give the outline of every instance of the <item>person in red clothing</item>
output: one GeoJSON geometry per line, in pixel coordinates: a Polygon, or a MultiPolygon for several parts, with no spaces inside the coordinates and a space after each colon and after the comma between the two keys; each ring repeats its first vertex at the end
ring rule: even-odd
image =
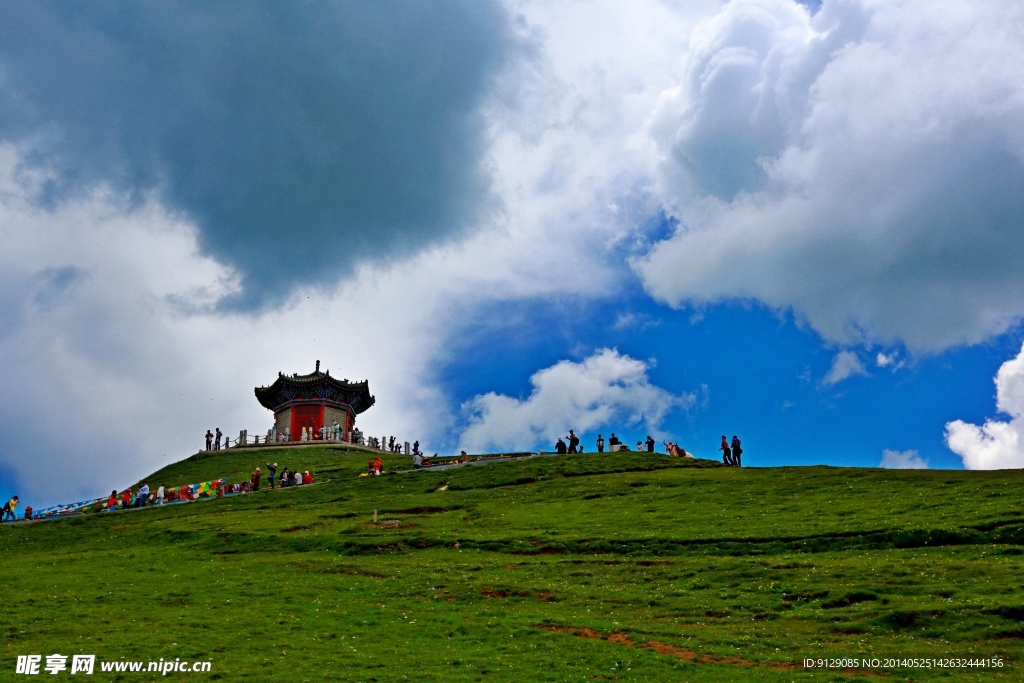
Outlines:
{"type": "Polygon", "coordinates": [[[302,483],[305,485],[313,483],[313,477],[307,469],[302,477],[302,483]]]}
{"type": "Polygon", "coordinates": [[[126,509],[130,508],[131,504],[131,498],[132,496],[130,487],[121,495],[122,501],[122,508],[126,509]]]}
{"type": "Polygon", "coordinates": [[[107,511],[113,511],[117,506],[117,494],[115,489],[110,495],[107,502],[107,511]]]}
{"type": "Polygon", "coordinates": [[[379,476],[382,472],[382,463],[381,458],[377,455],[375,462],[375,474],[379,476]]]}
{"type": "Polygon", "coordinates": [[[259,467],[257,467],[254,472],[251,478],[252,490],[253,492],[259,491],[260,481],[262,475],[261,471],[259,467]]]}

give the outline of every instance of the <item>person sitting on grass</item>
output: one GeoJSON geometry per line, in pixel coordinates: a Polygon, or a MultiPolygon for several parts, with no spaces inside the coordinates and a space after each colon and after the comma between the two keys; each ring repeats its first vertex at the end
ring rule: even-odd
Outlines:
{"type": "Polygon", "coordinates": [[[116,490],[113,490],[110,495],[108,499],[106,507],[108,512],[115,510],[117,506],[117,495],[116,490]]]}
{"type": "Polygon", "coordinates": [[[562,438],[558,438],[556,444],[556,452],[559,454],[567,454],[567,447],[565,443],[562,438]]]}
{"type": "Polygon", "coordinates": [[[413,460],[412,461],[414,470],[422,469],[423,465],[423,459],[421,455],[416,451],[413,456],[413,460]]]}
{"type": "Polygon", "coordinates": [[[666,452],[672,457],[688,457],[692,458],[693,456],[685,451],[681,446],[673,442],[663,442],[666,447],[666,452]]]}
{"type": "Polygon", "coordinates": [[[307,485],[312,484],[314,479],[312,474],[308,470],[304,472],[302,479],[302,484],[307,485]]]}
{"type": "Polygon", "coordinates": [[[257,467],[251,477],[252,487],[253,492],[259,492],[260,480],[262,475],[261,468],[257,467]]]}

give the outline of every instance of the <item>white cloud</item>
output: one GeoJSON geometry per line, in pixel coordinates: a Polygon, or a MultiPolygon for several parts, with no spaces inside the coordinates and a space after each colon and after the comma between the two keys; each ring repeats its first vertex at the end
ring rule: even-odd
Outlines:
{"type": "MultiPolygon", "coordinates": [[[[486,123],[485,157],[496,202],[467,235],[400,258],[378,251],[340,283],[294,289],[282,308],[232,313],[217,310],[216,302],[240,287],[240,271],[204,255],[203,229],[190,217],[163,205],[161,194],[124,196],[116,186],[96,185],[91,192],[40,208],[36,190],[55,179],[25,161],[23,148],[0,147],[0,358],[0,474],[14,473],[22,499],[37,506],[107,493],[195,450],[207,428],[257,433],[269,426],[270,416],[252,397],[253,386],[271,382],[278,372],[309,371],[317,358],[337,376],[368,380],[378,403],[358,420],[366,433],[416,439],[434,451],[450,445],[459,398],[445,395],[435,377],[451,359],[453,337],[463,342],[496,303],[606,297],[631,275],[621,265],[623,246],[635,242],[634,226],[657,211],[645,174],[652,157],[639,132],[679,52],[663,46],[682,42],[689,21],[657,1],[578,5],[522,4],[522,30],[537,32],[533,57],[519,65],[523,72],[500,84],[480,112],[486,123]]],[[[282,264],[278,249],[247,251],[252,241],[234,255],[252,272],[282,264]]],[[[321,252],[319,239],[294,245],[292,256],[321,252]]],[[[281,169],[271,166],[259,183],[273,184],[281,169]]],[[[254,160],[243,177],[251,178],[262,170],[254,160]]],[[[341,263],[334,279],[345,276],[347,264],[341,263]]]]}
{"type": "Polygon", "coordinates": [[[900,451],[885,449],[881,460],[880,467],[890,469],[927,469],[928,465],[927,461],[921,457],[917,450],[900,451]]]}
{"type": "Polygon", "coordinates": [[[661,321],[649,315],[640,313],[636,313],[629,311],[620,311],[616,317],[613,328],[618,330],[627,329],[633,329],[646,330],[652,327],[656,327],[660,325],[661,321]]]}
{"type": "Polygon", "coordinates": [[[878,352],[876,358],[876,367],[882,368],[895,367],[897,363],[897,356],[895,353],[889,354],[882,352],[878,352]]]}
{"type": "Polygon", "coordinates": [[[868,374],[862,362],[854,352],[846,350],[838,353],[834,358],[830,369],[822,381],[825,386],[832,386],[853,376],[868,374]]]}
{"type": "Polygon", "coordinates": [[[565,436],[571,427],[579,435],[609,424],[613,430],[641,424],[655,433],[663,419],[672,409],[684,409],[693,405],[696,399],[694,394],[675,395],[650,383],[647,374],[649,365],[611,349],[604,349],[578,363],[566,360],[536,372],[530,379],[533,388],[529,397],[522,399],[491,393],[476,396],[462,405],[469,422],[460,439],[461,448],[473,452],[483,452],[490,448],[525,450],[541,447],[550,450],[558,437],[565,436]]]}
{"type": "Polygon", "coordinates": [[[1006,362],[1001,366],[995,379],[997,398],[997,409],[1010,417],[1010,421],[987,420],[982,427],[957,419],[946,424],[945,435],[948,447],[963,459],[964,465],[969,469],[1000,469],[1024,467],[1024,345],[1021,352],[1013,359],[1006,362]]]}
{"type": "Polygon", "coordinates": [[[694,30],[678,84],[664,91],[649,128],[662,156],[659,188],[682,227],[634,264],[650,294],[677,307],[731,299],[756,299],[778,309],[790,309],[826,339],[843,344],[903,342],[914,351],[933,351],[998,335],[1024,315],[1024,274],[1017,255],[1024,252],[1024,65],[1024,5],[1017,3],[827,0],[813,17],[789,0],[734,0],[694,30]]]}

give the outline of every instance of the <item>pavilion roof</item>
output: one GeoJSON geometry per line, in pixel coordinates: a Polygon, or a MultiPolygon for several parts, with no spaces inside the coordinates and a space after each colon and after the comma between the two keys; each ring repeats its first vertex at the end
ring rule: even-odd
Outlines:
{"type": "Polygon", "coordinates": [[[347,379],[339,380],[333,377],[327,372],[321,372],[319,360],[315,371],[309,374],[301,375],[297,374],[287,375],[280,373],[274,383],[267,387],[255,387],[255,395],[260,404],[275,412],[290,402],[299,401],[326,400],[346,404],[357,414],[363,412],[375,403],[375,397],[370,394],[367,381],[351,382],[347,379]]]}

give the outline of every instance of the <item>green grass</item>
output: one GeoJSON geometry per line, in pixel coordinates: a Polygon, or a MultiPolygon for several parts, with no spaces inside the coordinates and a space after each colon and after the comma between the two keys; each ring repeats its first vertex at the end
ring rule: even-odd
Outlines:
{"type": "MultiPolygon", "coordinates": [[[[197,455],[146,479],[172,485],[224,476],[237,481],[268,460],[313,471],[324,485],[148,510],[1,528],[1,566],[9,599],[3,602],[7,673],[19,654],[96,654],[102,659],[187,659],[212,661],[212,674],[168,674],[180,680],[275,681],[569,681],[1020,680],[1024,671],[1024,518],[1020,498],[1024,472],[893,471],[833,468],[732,469],[706,461],[682,461],[640,454],[568,456],[445,470],[360,478],[369,456],[328,447],[197,455]],[[803,658],[881,658],[999,657],[1003,668],[803,670],[803,658]],[[373,510],[398,525],[372,524],[373,510]]],[[[387,471],[408,464],[408,458],[384,456],[387,471]]],[[[145,674],[123,674],[110,680],[146,680],[145,674]]]]}

